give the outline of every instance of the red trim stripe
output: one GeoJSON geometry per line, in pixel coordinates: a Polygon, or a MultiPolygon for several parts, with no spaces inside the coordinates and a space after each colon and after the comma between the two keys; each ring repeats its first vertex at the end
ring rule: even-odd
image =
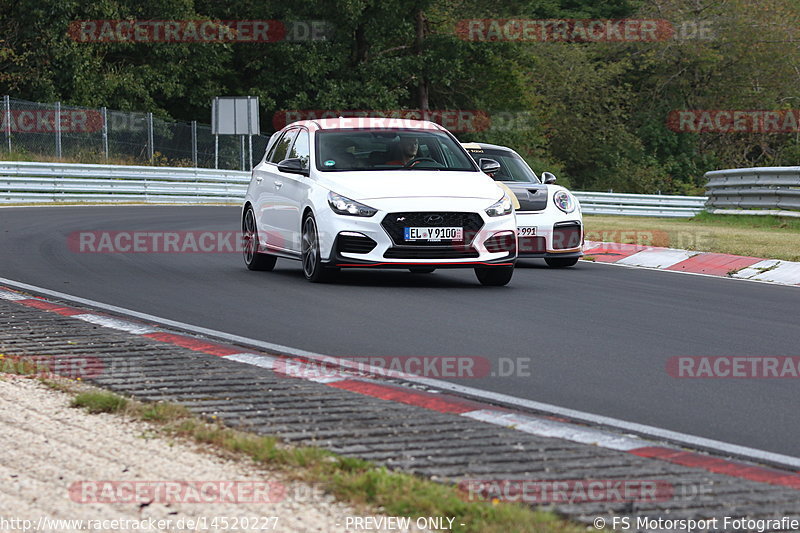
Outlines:
{"type": "Polygon", "coordinates": [[[242,349],[231,347],[186,336],[162,332],[155,332],[142,335],[145,337],[197,351],[219,356],[225,356],[237,353],[241,353],[242,349]]]}
{"type": "Polygon", "coordinates": [[[800,489],[800,474],[764,467],[750,465],[730,460],[721,459],[697,453],[662,447],[642,447],[628,452],[641,457],[664,460],[676,464],[693,468],[700,468],[710,472],[746,479],[753,481],[783,486],[795,489],[800,489]]]}
{"type": "Polygon", "coordinates": [[[653,249],[653,247],[630,244],[608,243],[599,243],[594,248],[584,249],[584,255],[594,257],[595,262],[606,262],[613,263],[642,251],[653,249]]]}
{"type": "Polygon", "coordinates": [[[747,267],[759,262],[763,260],[758,258],[718,253],[702,253],[675,264],[667,268],[667,270],[682,271],[720,276],[727,276],[729,272],[747,267]]]}
{"type": "Polygon", "coordinates": [[[492,263],[480,261],[475,262],[443,262],[439,263],[431,262],[390,262],[368,263],[356,263],[352,264],[344,263],[337,263],[336,266],[341,267],[366,267],[395,266],[406,266],[410,265],[421,266],[450,266],[473,265],[500,266],[513,266],[515,263],[492,263]]]}
{"type": "Polygon", "coordinates": [[[65,316],[72,316],[82,314],[86,314],[87,310],[82,310],[66,306],[56,304],[42,300],[34,299],[26,299],[24,300],[16,300],[17,303],[30,307],[53,312],[65,316]]]}
{"type": "Polygon", "coordinates": [[[344,380],[337,382],[329,383],[330,386],[373,397],[425,408],[444,413],[460,414],[481,409],[485,409],[490,406],[467,400],[437,394],[413,391],[403,388],[355,380],[344,380]]]}

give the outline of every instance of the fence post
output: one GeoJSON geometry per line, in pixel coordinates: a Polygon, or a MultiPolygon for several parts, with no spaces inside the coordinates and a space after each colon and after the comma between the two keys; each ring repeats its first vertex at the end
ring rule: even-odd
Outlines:
{"type": "Polygon", "coordinates": [[[5,128],[4,129],[6,137],[7,142],[8,152],[11,153],[11,122],[10,101],[10,97],[5,94],[4,99],[5,128]]]}
{"type": "Polygon", "coordinates": [[[60,102],[55,102],[55,127],[56,157],[60,160],[62,156],[61,119],[61,106],[60,102]]]}
{"type": "Polygon", "coordinates": [[[245,144],[244,140],[245,136],[241,134],[240,139],[240,154],[241,170],[244,171],[245,169],[245,144]]]}
{"type": "Polygon", "coordinates": [[[192,145],[192,160],[195,168],[199,167],[198,166],[197,141],[197,122],[193,120],[191,123],[192,145]]]}
{"type": "Polygon", "coordinates": [[[154,154],[154,150],[153,129],[153,116],[152,112],[147,112],[147,120],[148,134],[147,141],[148,159],[151,164],[153,163],[154,154]]]}
{"type": "Polygon", "coordinates": [[[218,134],[214,134],[215,140],[215,149],[214,168],[217,169],[219,168],[218,163],[218,152],[219,138],[218,134]]]}
{"type": "Polygon", "coordinates": [[[107,109],[105,106],[101,108],[101,112],[103,124],[102,125],[102,134],[103,150],[106,161],[107,161],[109,157],[108,136],[108,126],[107,113],[107,109]]]}

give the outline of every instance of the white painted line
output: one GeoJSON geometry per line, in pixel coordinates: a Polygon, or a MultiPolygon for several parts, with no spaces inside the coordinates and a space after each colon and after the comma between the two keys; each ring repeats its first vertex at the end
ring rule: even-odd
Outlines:
{"type": "MultiPolygon", "coordinates": [[[[223,358],[276,371],[284,374],[288,364],[280,358],[266,355],[251,353],[240,353],[223,356],[223,358]]],[[[306,362],[300,361],[291,361],[291,372],[287,374],[287,376],[325,384],[342,381],[347,378],[339,376],[323,376],[313,375],[319,373],[319,365],[316,364],[312,365],[306,362]]]]}
{"type": "Polygon", "coordinates": [[[754,279],[774,282],[779,283],[796,284],[800,284],[800,263],[797,262],[781,261],[777,268],[774,269],[755,276],[754,279]]]}
{"type": "Polygon", "coordinates": [[[511,427],[517,430],[540,436],[558,438],[580,443],[603,447],[621,451],[627,451],[648,446],[653,444],[638,437],[622,435],[586,427],[513,413],[506,413],[494,410],[478,410],[465,413],[461,415],[473,419],[505,427],[511,427]]]}
{"type": "MultiPolygon", "coordinates": [[[[690,257],[707,253],[675,249],[669,250],[691,254],[672,263],[659,266],[651,263],[658,262],[658,258],[649,255],[660,250],[651,250],[647,249],[614,262],[582,260],[582,263],[589,263],[622,266],[633,268],[640,268],[661,269],[661,271],[718,278],[731,279],[796,286],[800,284],[800,263],[771,259],[767,259],[743,269],[730,276],[723,276],[678,270],[663,270],[690,257]],[[780,267],[767,272],[762,270],[780,263],[780,267]],[[787,265],[786,269],[781,267],[787,265]]],[[[594,242],[586,241],[585,253],[591,257],[589,244],[595,245],[614,246],[615,243],[594,242]]]]}
{"type": "Polygon", "coordinates": [[[775,260],[764,260],[741,270],[734,274],[734,277],[740,277],[755,280],[787,284],[800,284],[800,263],[787,261],[775,260]]]}
{"type": "Polygon", "coordinates": [[[92,314],[78,314],[71,317],[78,319],[94,324],[134,334],[145,334],[160,331],[155,328],[115,318],[92,314]]]}
{"type": "Polygon", "coordinates": [[[273,369],[274,362],[278,360],[277,358],[266,355],[251,353],[238,353],[225,356],[222,358],[263,368],[269,369],[273,369]]]}
{"type": "Polygon", "coordinates": [[[581,264],[589,264],[599,266],[604,266],[625,268],[643,270],[647,270],[651,272],[660,272],[672,274],[698,276],[738,282],[746,282],[757,283],[774,286],[778,285],[800,288],[796,283],[786,284],[788,283],[778,283],[759,279],[741,278],[738,277],[720,276],[713,274],[686,271],[682,270],[671,270],[646,268],[635,265],[620,264],[619,262],[611,262],[591,261],[581,260],[581,264]]]}
{"type": "Polygon", "coordinates": [[[30,297],[13,292],[0,290],[0,299],[15,301],[30,299],[30,297]]]}
{"type": "MultiPolygon", "coordinates": [[[[557,406],[429,378],[407,376],[403,380],[413,382],[479,399],[491,401],[553,415],[591,424],[604,426],[653,438],[662,439],[694,448],[734,455],[752,460],[796,468],[800,468],[800,458],[756,449],[665,429],[557,406]]],[[[339,360],[328,356],[213,330],[147,314],[11,280],[0,278],[1,284],[125,315],[146,321],[232,342],[283,354],[303,357],[314,361],[339,360]]],[[[378,374],[385,369],[375,368],[373,373],[378,374]]]]}
{"type": "Polygon", "coordinates": [[[752,279],[759,274],[763,274],[764,270],[772,268],[778,265],[782,261],[774,259],[766,259],[739,270],[732,277],[744,279],[752,279]]]}
{"type": "Polygon", "coordinates": [[[656,248],[635,253],[616,262],[617,263],[649,268],[657,268],[661,269],[669,267],[703,252],[674,249],[660,249],[656,248]]]}

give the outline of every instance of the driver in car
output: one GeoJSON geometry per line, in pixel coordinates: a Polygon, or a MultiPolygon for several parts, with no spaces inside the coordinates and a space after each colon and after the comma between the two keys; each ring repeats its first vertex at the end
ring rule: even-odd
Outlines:
{"type": "Polygon", "coordinates": [[[399,153],[399,159],[398,159],[388,161],[384,164],[389,165],[404,166],[417,157],[419,142],[417,138],[412,136],[404,136],[399,139],[395,153],[399,153]]]}

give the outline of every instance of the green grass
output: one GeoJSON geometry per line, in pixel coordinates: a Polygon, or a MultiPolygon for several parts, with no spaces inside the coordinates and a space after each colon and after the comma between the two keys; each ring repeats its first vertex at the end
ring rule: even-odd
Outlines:
{"type": "Polygon", "coordinates": [[[465,533],[574,533],[585,532],[586,528],[559,517],[550,512],[534,510],[525,505],[493,501],[470,501],[469,496],[454,485],[438,483],[406,473],[392,471],[364,460],[341,456],[320,448],[288,446],[271,436],[262,436],[229,428],[215,421],[205,421],[193,416],[182,406],[166,403],[144,403],[101,390],[88,390],[85,384],[80,385],[81,391],[75,390],[76,383],[70,381],[65,386],[51,387],[75,393],[71,406],[85,408],[89,413],[112,413],[131,419],[150,423],[160,435],[200,444],[202,448],[222,456],[279,471],[291,480],[320,484],[338,500],[347,503],[363,514],[379,512],[391,516],[442,516],[455,518],[453,531],[465,533]]]}
{"type": "Polygon", "coordinates": [[[101,391],[91,391],[77,394],[73,399],[70,405],[73,407],[82,408],[93,414],[102,413],[119,413],[125,410],[128,404],[128,400],[118,395],[109,392],[101,391]]]}
{"type": "Polygon", "coordinates": [[[688,219],[589,215],[584,216],[586,239],[669,247],[692,250],[724,253],[768,259],[778,259],[790,261],[800,261],[800,218],[789,217],[737,215],[716,215],[704,212],[688,219]]]}
{"type": "Polygon", "coordinates": [[[771,215],[728,215],[714,214],[703,211],[691,219],[693,221],[710,224],[722,227],[761,228],[780,230],[785,230],[800,231],[800,217],[782,217],[771,215]]]}
{"type": "MultiPolygon", "coordinates": [[[[196,418],[183,406],[163,402],[145,403],[65,378],[38,377],[40,381],[49,388],[72,395],[71,406],[84,409],[92,414],[107,413],[149,424],[152,430],[146,432],[149,437],[154,434],[202,445],[202,449],[235,460],[281,472],[289,480],[320,484],[339,501],[349,504],[359,513],[366,514],[377,512],[391,516],[438,516],[454,518],[453,531],[461,533],[583,533],[587,529],[547,511],[535,510],[525,504],[471,499],[467,493],[454,485],[434,482],[421,477],[394,471],[361,459],[342,456],[317,447],[288,446],[273,436],[263,436],[229,428],[214,420],[209,421],[196,418]]],[[[14,363],[3,368],[7,373],[35,377],[36,366],[7,355],[0,354],[0,361],[12,359],[14,363]]]]}

